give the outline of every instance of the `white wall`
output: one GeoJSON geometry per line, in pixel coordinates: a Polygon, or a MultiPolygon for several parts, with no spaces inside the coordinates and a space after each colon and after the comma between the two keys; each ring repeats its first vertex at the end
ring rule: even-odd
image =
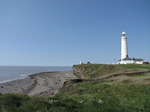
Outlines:
{"type": "Polygon", "coordinates": [[[121,41],[121,59],[124,59],[128,54],[127,40],[126,36],[122,36],[121,41]]]}
{"type": "Polygon", "coordinates": [[[122,60],[117,63],[119,64],[143,64],[143,61],[139,61],[129,60],[122,60]]]}
{"type": "Polygon", "coordinates": [[[143,64],[143,61],[136,61],[135,64],[143,64]]]}
{"type": "Polygon", "coordinates": [[[134,64],[134,61],[132,60],[121,60],[120,64],[134,64]]]}

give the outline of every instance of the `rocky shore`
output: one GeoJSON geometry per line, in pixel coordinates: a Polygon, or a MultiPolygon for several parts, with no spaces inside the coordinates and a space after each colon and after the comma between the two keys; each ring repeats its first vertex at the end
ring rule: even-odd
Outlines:
{"type": "Polygon", "coordinates": [[[25,94],[31,96],[52,96],[56,94],[63,85],[65,81],[76,78],[73,74],[72,72],[43,72],[45,73],[40,73],[31,75],[28,77],[24,79],[20,79],[11,81],[12,82],[1,83],[0,86],[0,94],[12,93],[16,93],[25,94]]]}

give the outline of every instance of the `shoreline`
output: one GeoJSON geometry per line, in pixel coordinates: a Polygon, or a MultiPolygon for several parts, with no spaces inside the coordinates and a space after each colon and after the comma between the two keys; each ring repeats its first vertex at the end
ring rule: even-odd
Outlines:
{"type": "Polygon", "coordinates": [[[49,72],[40,72],[36,73],[22,74],[18,76],[20,77],[12,79],[11,79],[0,81],[0,84],[11,82],[13,81],[20,80],[24,79],[33,75],[37,75],[41,73],[50,73],[63,72],[72,72],[70,71],[51,71],[49,72]]]}
{"type": "Polygon", "coordinates": [[[22,79],[17,79],[9,82],[1,83],[0,84],[0,94],[15,93],[25,94],[31,96],[52,96],[56,94],[63,85],[64,82],[68,80],[76,78],[73,74],[72,71],[68,71],[64,72],[42,72],[34,74],[29,75],[26,77],[22,79]]]}
{"type": "Polygon", "coordinates": [[[7,83],[12,81],[24,79],[28,77],[30,75],[27,75],[23,77],[20,76],[20,78],[10,79],[2,81],[0,81],[0,84],[7,83]]]}

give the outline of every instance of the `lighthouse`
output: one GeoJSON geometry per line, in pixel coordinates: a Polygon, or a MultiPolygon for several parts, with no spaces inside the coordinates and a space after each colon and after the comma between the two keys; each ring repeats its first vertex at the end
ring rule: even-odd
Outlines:
{"type": "Polygon", "coordinates": [[[121,41],[121,60],[127,57],[128,57],[128,51],[127,40],[126,33],[124,32],[122,32],[121,41]]]}
{"type": "Polygon", "coordinates": [[[121,41],[121,60],[118,61],[118,64],[143,64],[144,63],[144,59],[140,58],[130,58],[128,55],[128,48],[127,41],[127,37],[125,32],[122,32],[121,41]]]}

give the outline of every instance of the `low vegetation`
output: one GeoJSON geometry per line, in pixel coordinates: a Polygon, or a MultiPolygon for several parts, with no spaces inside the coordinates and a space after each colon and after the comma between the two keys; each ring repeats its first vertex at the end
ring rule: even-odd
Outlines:
{"type": "Polygon", "coordinates": [[[150,70],[150,64],[140,65],[135,64],[123,65],[115,65],[99,64],[84,64],[80,65],[74,65],[73,67],[75,74],[75,75],[79,77],[79,73],[81,77],[84,78],[90,79],[93,78],[100,78],[102,76],[114,74],[119,73],[129,72],[142,71],[150,70]]]}
{"type": "MultiPolygon", "coordinates": [[[[53,97],[30,97],[25,95],[11,94],[0,95],[0,112],[71,112],[126,112],[150,112],[150,107],[149,109],[150,101],[150,73],[143,73],[145,74],[141,74],[130,76],[123,75],[109,78],[101,81],[85,81],[82,79],[77,79],[71,80],[65,83],[63,88],[61,88],[60,92],[56,95],[53,97]]],[[[103,65],[103,67],[99,68],[102,65],[95,65],[90,64],[86,65],[77,65],[73,67],[78,67],[78,70],[81,70],[86,78],[97,78],[102,76],[105,74],[123,72],[127,72],[146,70],[150,70],[150,65],[114,65],[106,66],[108,65],[103,65]]]]}

